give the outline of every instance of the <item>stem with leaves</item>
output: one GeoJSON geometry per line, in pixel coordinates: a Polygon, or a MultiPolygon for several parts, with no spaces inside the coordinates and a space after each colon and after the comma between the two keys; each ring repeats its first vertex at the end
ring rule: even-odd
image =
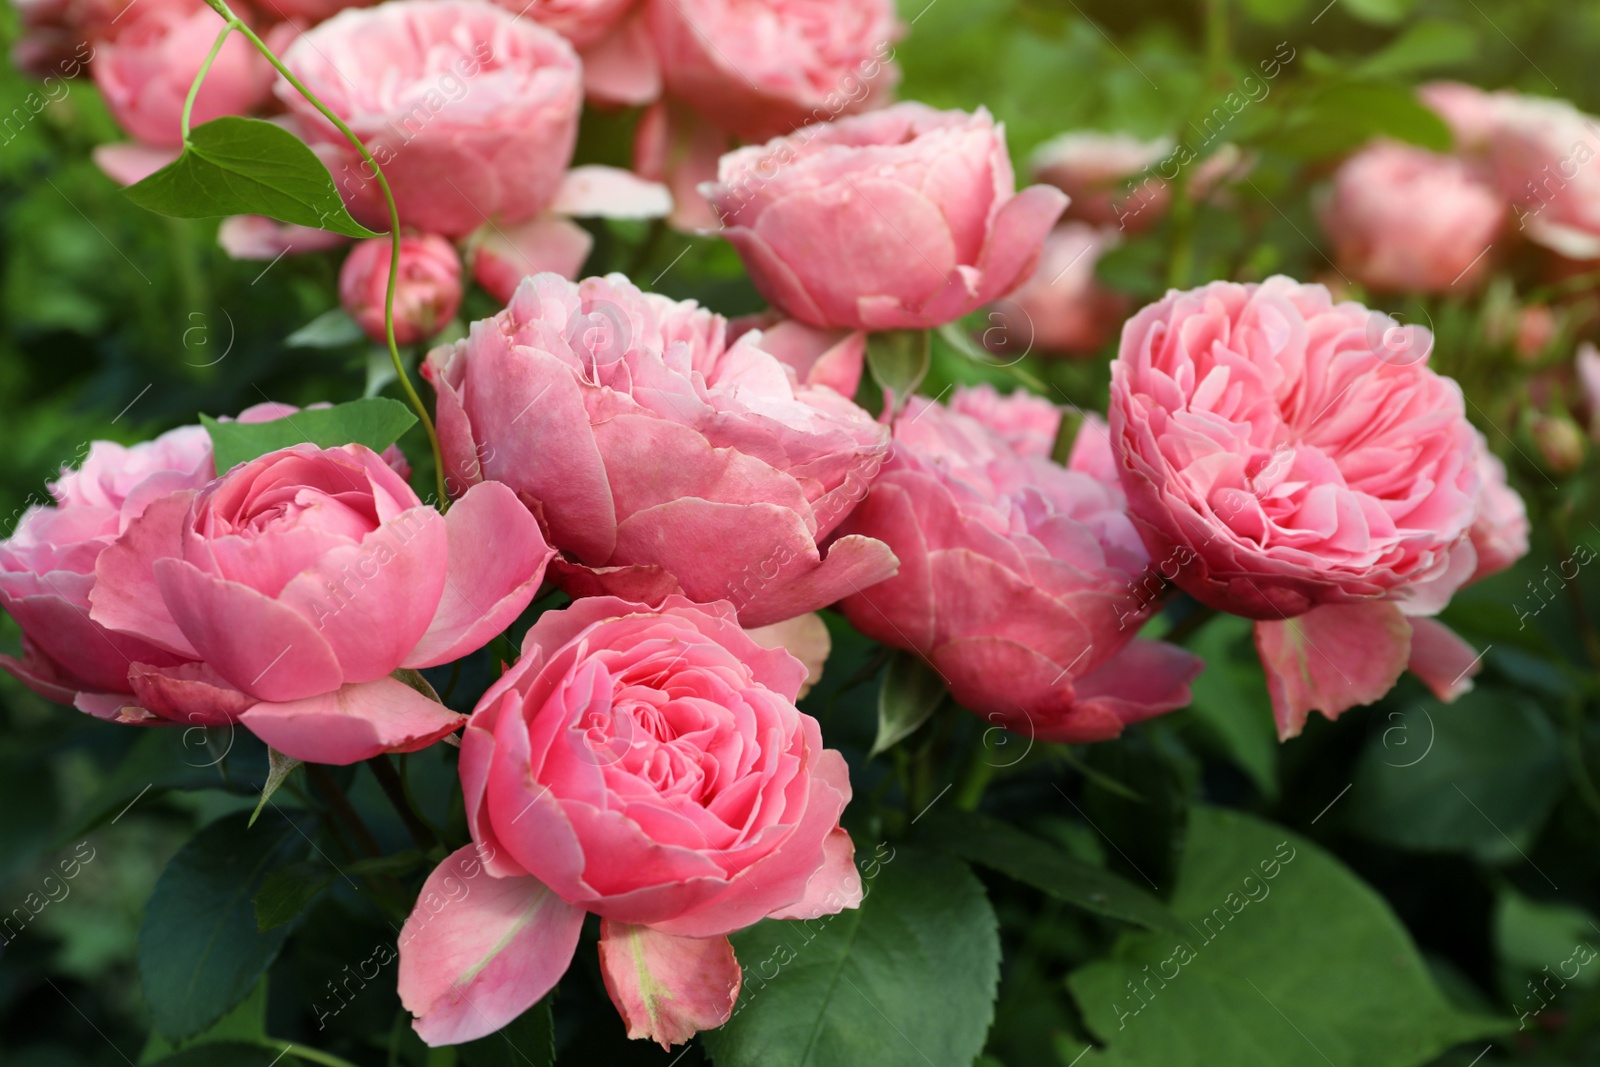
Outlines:
{"type": "Polygon", "coordinates": [[[400,355],[394,328],[394,303],[400,266],[400,225],[397,205],[387,180],[371,153],[343,120],[312,93],[283,63],[252,29],[232,11],[225,0],[205,0],[227,23],[191,86],[182,117],[184,141],[187,147],[190,112],[201,83],[229,33],[235,31],[241,33],[291,86],[325,117],[351,144],[371,169],[384,198],[388,212],[391,255],[384,311],[386,342],[398,380],[425,430],[434,459],[439,506],[441,510],[448,507],[445,472],[436,430],[431,416],[411,382],[400,355]]]}

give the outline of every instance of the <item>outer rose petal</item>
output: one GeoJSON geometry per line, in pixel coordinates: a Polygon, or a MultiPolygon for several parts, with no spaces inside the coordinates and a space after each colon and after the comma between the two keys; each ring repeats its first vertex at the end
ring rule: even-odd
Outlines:
{"type": "Polygon", "coordinates": [[[834,914],[843,909],[859,907],[864,895],[860,874],[854,863],[854,846],[849,834],[841,827],[833,830],[824,841],[825,864],[808,880],[805,896],[799,901],[771,913],[770,919],[805,919],[834,914]]]}
{"type": "MultiPolygon", "coordinates": [[[[1075,683],[1078,709],[1107,707],[1126,724],[1188,706],[1191,700],[1190,684],[1205,667],[1200,659],[1182,648],[1160,641],[1135,639],[1120,652],[1075,683]]],[[[1040,736],[1048,739],[1048,734],[1042,730],[1040,736]]]]}
{"type": "Polygon", "coordinates": [[[584,165],[568,171],[549,210],[556,214],[580,217],[629,218],[660,218],[671,213],[673,205],[671,192],[663,184],[645,180],[628,171],[604,165],[584,165]]]}
{"type": "Polygon", "coordinates": [[[892,577],[897,572],[898,560],[885,543],[873,538],[853,534],[839,538],[829,546],[826,557],[802,575],[762,596],[755,603],[741,611],[741,621],[760,626],[821,604],[830,604],[892,577]]]}
{"type": "Polygon", "coordinates": [[[165,605],[153,569],[156,560],[181,554],[181,525],[195,492],[185,490],[154,501],[96,561],[94,589],[89,593],[91,619],[111,631],[131,635],[178,654],[195,659],[198,654],[165,605]]]}
{"type": "Polygon", "coordinates": [[[534,877],[496,878],[485,872],[471,845],[455,851],[429,876],[401,933],[398,990],[403,1006],[415,1016],[414,1029],[430,1047],[460,1043],[490,1034],[511,1022],[553,988],[572,960],[585,912],[564,903],[534,877]]]}
{"type": "Polygon", "coordinates": [[[1365,603],[1324,605],[1298,617],[1276,622],[1257,621],[1254,637],[1267,680],[1281,741],[1300,734],[1310,710],[1319,710],[1331,720],[1351,707],[1376,701],[1391,689],[1406,666],[1410,655],[1411,625],[1395,604],[1378,601],[1365,603]]]}
{"type": "Polygon", "coordinates": [[[408,752],[424,748],[459,728],[468,719],[389,676],[375,681],[345,685],[331,692],[291,701],[257,703],[240,717],[240,722],[275,750],[302,761],[339,765],[354,763],[385,752],[408,752]]]}
{"type": "Polygon", "coordinates": [[[799,700],[819,681],[831,649],[831,639],[825,622],[818,613],[812,612],[785,621],[747,630],[748,634],[757,644],[770,649],[782,647],[806,666],[807,676],[795,698],[799,700]]]}
{"type": "Polygon", "coordinates": [[[205,663],[193,663],[170,667],[160,667],[136,662],[129,668],[128,681],[135,694],[134,700],[125,700],[161,718],[188,725],[219,726],[235,721],[256,702],[254,698],[230,686],[205,663]]]}
{"type": "Polygon", "coordinates": [[[658,60],[642,16],[628,18],[610,34],[581,53],[585,90],[589,99],[606,104],[637,106],[650,104],[661,94],[661,78],[658,60]]]}
{"type": "Polygon", "coordinates": [[[1411,619],[1412,634],[1408,669],[1424,681],[1440,701],[1448,703],[1474,688],[1472,679],[1481,669],[1481,655],[1447,626],[1431,618],[1417,617],[1411,619]]]}
{"type": "Polygon", "coordinates": [[[862,331],[825,330],[794,320],[785,320],[762,329],[759,346],[793,368],[801,384],[827,386],[846,397],[854,397],[864,368],[866,334],[862,331]]]}
{"type": "Polygon", "coordinates": [[[103,173],[120,185],[127,186],[133,185],[178,159],[181,149],[149,146],[135,141],[98,145],[91,153],[93,160],[103,173]]]}
{"type": "Polygon", "coordinates": [[[577,277],[592,247],[593,237],[570,219],[549,215],[542,215],[513,227],[496,227],[482,231],[472,262],[473,277],[496,301],[508,302],[523,278],[544,272],[555,272],[570,280],[577,277]]]}
{"type": "Polygon", "coordinates": [[[514,621],[536,593],[554,550],[547,545],[534,519],[509,487],[497,482],[486,482],[474,486],[458,500],[444,518],[448,536],[448,571],[439,607],[425,634],[404,662],[406,667],[421,668],[445,663],[480,648],[514,621]]]}
{"type": "Polygon", "coordinates": [[[690,1039],[699,1030],[718,1028],[730,1018],[743,978],[728,937],[692,938],[664,934],[647,927],[601,920],[599,950],[602,973],[608,993],[628,1027],[629,1039],[651,1038],[667,1049],[690,1039]]]}

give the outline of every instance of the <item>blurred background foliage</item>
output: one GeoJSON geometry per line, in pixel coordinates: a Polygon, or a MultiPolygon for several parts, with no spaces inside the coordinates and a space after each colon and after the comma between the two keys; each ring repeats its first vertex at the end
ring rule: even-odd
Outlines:
{"type": "MultiPolygon", "coordinates": [[[[1457,596],[1446,621],[1488,655],[1476,693],[1446,708],[1408,678],[1385,700],[1279,747],[1245,624],[1217,619],[1196,641],[1208,664],[1193,706],[1092,749],[1037,751],[999,777],[986,804],[1085,861],[1159,887],[1179,916],[1210,865],[1248,873],[1265,820],[1326,849],[1366,885],[1327,865],[1327,891],[1284,905],[1274,943],[1232,947],[1259,956],[1263,997],[1287,996],[1305,969],[1340,970],[1352,1005],[1369,1004],[1370,1029],[1355,1026],[1338,1064],[1600,1063],[1600,966],[1550,982],[1579,945],[1600,945],[1600,795],[1594,784],[1597,656],[1592,574],[1548,582],[1581,548],[1599,552],[1592,455],[1555,471],[1530,437],[1528,420],[1551,403],[1528,384],[1540,370],[1563,374],[1578,335],[1593,333],[1593,288],[1567,291],[1563,334],[1539,366],[1515,362],[1505,316],[1536,287],[1512,264],[1506,276],[1475,299],[1387,309],[1436,327],[1436,364],[1464,380],[1474,418],[1509,465],[1534,517],[1535,551],[1514,568],[1457,596]],[[1393,914],[1418,947],[1427,974],[1389,976],[1390,959],[1338,959],[1338,932],[1381,928],[1393,914]],[[1251,824],[1195,805],[1202,801],[1253,813],[1251,824]]],[[[1101,280],[1145,300],[1172,285],[1277,273],[1323,281],[1331,271],[1311,209],[1313,191],[1342,153],[1381,133],[1441,148],[1449,135],[1410,95],[1416,82],[1441,77],[1565,98],[1600,113],[1600,5],[1531,0],[1215,0],[1201,4],[1079,0],[908,0],[901,95],[948,107],[986,106],[1006,123],[1019,173],[1036,144],[1075,127],[1202,140],[1191,125],[1271,57],[1293,56],[1219,137],[1257,153],[1257,166],[1226,200],[1180,211],[1101,261],[1101,280]]],[[[286,338],[335,305],[337,254],[234,263],[215,245],[215,222],[163,219],[132,206],[89,160],[93,146],[119,136],[89,82],[79,80],[35,116],[11,110],[38,87],[6,65],[0,69],[0,495],[6,530],[96,438],[132,442],[205,413],[231,413],[267,398],[305,404],[384,388],[365,342],[287,347],[286,338]]],[[[222,843],[259,794],[266,754],[245,733],[117,729],[47,704],[0,676],[0,918],[37,896],[48,875],[70,890],[0,940],[0,1062],[18,1067],[151,1062],[171,1050],[154,1038],[136,967],[141,922],[174,938],[200,920],[152,891],[168,860],[203,826],[222,843]]],[[[1117,1031],[1104,1007],[1151,938],[986,871],[1006,956],[986,1063],[1075,1064],[1091,1032],[1117,1031]]],[[[524,1062],[493,1042],[427,1058],[399,1013],[391,965],[328,1018],[330,988],[393,935],[380,908],[336,885],[293,928],[294,945],[216,1033],[291,1037],[366,1065],[524,1062]]],[[[588,273],[624,269],[642,285],[738,315],[761,307],[726,245],[621,223],[599,225],[588,273]]],[[[903,832],[869,800],[884,768],[862,766],[873,735],[879,658],[839,623],[828,678],[807,703],[857,772],[857,842],[903,832]]],[[[562,988],[554,1042],[563,1061],[678,1063],[659,1049],[625,1041],[584,952],[562,988]]],[[[1193,1032],[1144,1032],[1085,1063],[1229,1062],[1233,1027],[1279,1025],[1261,1004],[1261,1019],[1197,1010],[1193,1032]]],[[[413,885],[425,868],[368,774],[332,771],[394,864],[368,875],[377,894],[413,885]]],[[[451,751],[439,746],[405,761],[419,805],[441,825],[460,825],[451,751]]],[[[1104,409],[1105,360],[1081,364],[1023,364],[1085,408],[1104,409]]],[[[634,115],[587,114],[578,161],[625,162],[634,115]]],[[[294,860],[305,857],[290,822],[320,794],[303,780],[284,790],[261,822],[294,860]]],[[[953,378],[1016,381],[942,349],[930,391],[953,378]]],[[[453,681],[451,703],[466,708],[490,677],[487,651],[453,681]]],[[[966,719],[913,746],[1001,743],[966,719]]],[[[1272,1063],[1322,1062],[1293,1042],[1272,1063]]],[[[0,16],[0,44],[16,34],[10,9],[0,16]]],[[[405,444],[414,463],[426,453],[415,431],[405,444]]],[[[463,319],[493,311],[478,293],[463,319]]],[[[681,1062],[705,1061],[698,1042],[681,1062]]]]}

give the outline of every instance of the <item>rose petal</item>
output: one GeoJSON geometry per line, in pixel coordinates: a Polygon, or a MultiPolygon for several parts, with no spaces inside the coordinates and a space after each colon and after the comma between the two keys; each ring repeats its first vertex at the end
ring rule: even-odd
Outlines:
{"type": "Polygon", "coordinates": [[[423,748],[458,729],[468,719],[394,678],[387,677],[373,681],[345,685],[331,692],[293,701],[257,703],[242,715],[239,721],[275,750],[302,761],[340,765],[354,763],[385,752],[408,752],[423,748]]]}
{"type": "Polygon", "coordinates": [[[1410,619],[1412,633],[1408,669],[1424,681],[1440,701],[1448,703],[1474,688],[1472,679],[1481,669],[1482,655],[1447,626],[1433,618],[1415,617],[1410,619]]]}
{"type": "Polygon", "coordinates": [[[727,936],[700,938],[672,936],[646,927],[601,920],[599,952],[605,987],[627,1026],[629,1039],[651,1038],[667,1049],[689,1040],[697,1031],[719,1027],[731,1017],[743,976],[727,936]]]}
{"type": "Polygon", "coordinates": [[[1255,623],[1255,640],[1266,677],[1281,741],[1299,735],[1310,711],[1318,710],[1332,720],[1352,706],[1372,703],[1389,691],[1405,668],[1410,654],[1411,626],[1395,604],[1381,601],[1364,603],[1326,605],[1285,621],[1255,623]]]}

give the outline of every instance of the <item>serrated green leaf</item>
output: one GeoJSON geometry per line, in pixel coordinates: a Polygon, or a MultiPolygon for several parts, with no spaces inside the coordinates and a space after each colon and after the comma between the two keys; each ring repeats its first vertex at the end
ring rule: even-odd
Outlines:
{"type": "Polygon", "coordinates": [[[959,860],[901,846],[859,859],[868,893],[860,907],[819,919],[789,922],[766,920],[731,936],[745,973],[739,1002],[729,1023],[701,1037],[720,1067],[969,1067],[984,1045],[998,982],[1000,950],[996,920],[981,884],[959,860]]]}
{"type": "Polygon", "coordinates": [[[251,830],[242,811],[212,822],[180,849],[162,873],[144,913],[138,940],[138,961],[141,984],[156,1029],[167,1038],[180,1041],[203,1031],[246,996],[278,953],[288,932],[284,926],[262,934],[257,930],[252,902],[270,872],[298,860],[307,848],[307,840],[297,825],[264,825],[251,830]]]}
{"type": "Polygon", "coordinates": [[[296,919],[305,909],[335,879],[336,871],[325,861],[314,859],[304,859],[271,871],[252,900],[257,929],[262,933],[284,925],[296,919]]]}
{"type": "Polygon", "coordinates": [[[1083,1057],[1082,1065],[1113,1067],[1277,1067],[1329,1063],[1370,1067],[1418,1067],[1457,1042],[1509,1030],[1505,1020],[1467,1015],[1447,1003],[1408,934],[1381,896],[1319,847],[1273,824],[1231,811],[1199,806],[1193,813],[1171,908],[1190,928],[1187,936],[1145,932],[1125,934],[1109,956],[1073,972],[1068,983],[1093,1034],[1108,1047],[1083,1057]]]}
{"type": "Polygon", "coordinates": [[[1182,930],[1181,924],[1159,899],[1120,877],[1086,863],[1047,842],[999,820],[975,813],[951,810],[934,815],[928,832],[932,841],[956,855],[999,872],[1085,910],[1153,929],[1182,930]]]}
{"type": "MultiPolygon", "coordinates": [[[[335,348],[353,344],[365,338],[365,333],[354,319],[341,308],[334,308],[318,316],[310,322],[296,330],[285,339],[284,344],[290,347],[335,348]]],[[[386,349],[383,358],[388,359],[386,349]]]]}
{"type": "Polygon", "coordinates": [[[290,224],[313,227],[357,238],[380,236],[351,218],[326,167],[306,144],[279,125],[263,120],[227,115],[194,128],[179,159],[124,190],[130,200],[152,211],[173,217],[198,218],[257,213],[290,224]]]}
{"type": "Polygon", "coordinates": [[[149,1065],[191,1047],[236,1042],[253,1045],[266,1039],[265,1019],[267,1006],[269,977],[263,974],[248,996],[204,1031],[185,1042],[175,1043],[167,1040],[158,1033],[152,1032],[138,1059],[140,1065],[149,1065]]]}
{"type": "Polygon", "coordinates": [[[917,730],[933,714],[945,697],[946,690],[942,679],[918,654],[897,650],[890,655],[879,693],[878,706],[878,732],[868,758],[887,750],[917,730]]]}
{"type": "Polygon", "coordinates": [[[218,472],[225,472],[240,464],[280,449],[307,442],[326,449],[356,442],[378,452],[392,444],[417,421],[415,416],[399,401],[379,397],[362,399],[325,408],[303,410],[281,419],[261,423],[221,422],[202,414],[200,420],[210,434],[218,472]]]}

